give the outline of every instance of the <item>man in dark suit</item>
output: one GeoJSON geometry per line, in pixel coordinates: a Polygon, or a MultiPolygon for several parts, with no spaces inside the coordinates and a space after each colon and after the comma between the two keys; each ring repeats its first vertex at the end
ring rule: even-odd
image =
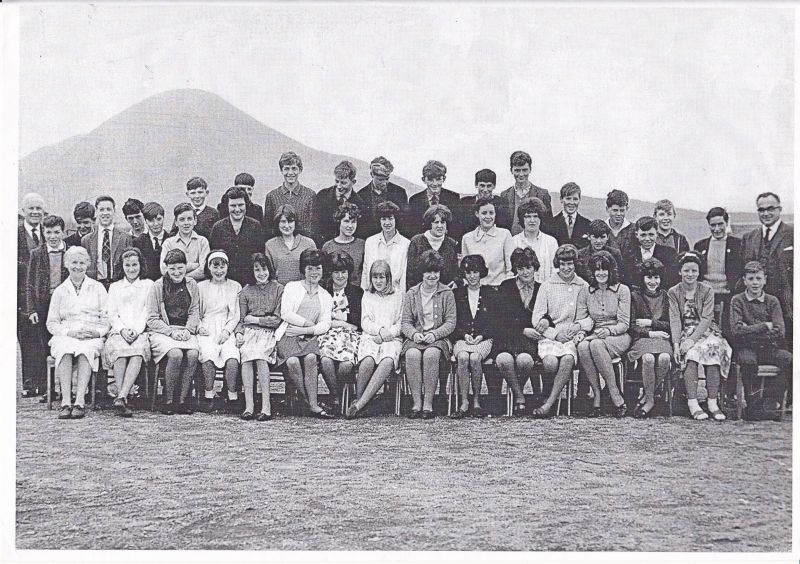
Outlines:
{"type": "Polygon", "coordinates": [[[581,189],[575,182],[569,182],[560,189],[560,199],[563,209],[548,222],[543,224],[542,231],[556,238],[558,245],[571,244],[580,249],[589,245],[589,233],[591,221],[578,213],[581,197],[581,189]]]}
{"type": "Polygon", "coordinates": [[[380,218],[375,215],[377,205],[386,201],[391,201],[400,208],[399,216],[396,221],[397,229],[400,233],[407,237],[409,232],[405,224],[405,216],[408,205],[408,197],[406,191],[401,187],[388,181],[394,168],[391,162],[382,155],[372,160],[370,164],[370,170],[371,182],[359,190],[357,194],[365,204],[356,232],[356,236],[363,239],[381,232],[380,218]]]}
{"type": "Polygon", "coordinates": [[[460,207],[460,197],[456,192],[443,188],[443,183],[446,178],[446,166],[439,161],[429,160],[424,166],[422,172],[422,180],[426,186],[426,190],[409,197],[408,210],[405,221],[407,231],[412,235],[424,233],[428,228],[423,220],[424,214],[430,206],[439,204],[447,206],[451,211],[453,218],[447,228],[447,235],[459,242],[463,234],[460,224],[460,220],[458,211],[460,207]]]}
{"type": "Polygon", "coordinates": [[[500,196],[493,193],[496,186],[496,173],[489,169],[483,169],[475,173],[475,181],[476,195],[465,196],[460,199],[460,211],[452,210],[454,214],[460,214],[460,224],[463,234],[472,231],[478,227],[479,223],[472,208],[477,198],[491,198],[496,210],[495,226],[510,230],[512,222],[509,212],[509,207],[506,200],[500,196]]]}
{"type": "Polygon", "coordinates": [[[694,245],[694,249],[701,258],[700,273],[701,279],[714,287],[717,299],[726,303],[725,310],[729,311],[727,306],[743,274],[744,265],[742,251],[742,240],[728,234],[729,215],[725,209],[720,207],[713,207],[706,216],[711,236],[700,240],[694,245]],[[718,271],[719,266],[724,267],[721,278],[718,271]],[[712,272],[709,272],[709,257],[712,262],[712,272]],[[723,257],[722,264],[713,264],[723,257]]]}
{"type": "Polygon", "coordinates": [[[361,197],[355,192],[354,187],[357,172],[355,166],[350,161],[341,161],[334,169],[335,184],[318,192],[314,198],[312,208],[317,230],[312,236],[320,249],[323,244],[339,235],[339,224],[334,218],[335,211],[345,203],[355,204],[363,215],[365,208],[365,204],[361,197]]]}
{"type": "Polygon", "coordinates": [[[553,214],[550,193],[546,190],[534,185],[529,181],[529,177],[532,172],[532,160],[529,154],[523,151],[515,151],[510,157],[510,170],[515,180],[515,184],[502,192],[501,197],[505,199],[508,210],[508,214],[512,221],[511,232],[513,236],[519,233],[525,228],[519,223],[517,211],[520,204],[532,197],[537,197],[546,205],[546,217],[541,218],[543,226],[551,219],[553,214]]]}
{"type": "Polygon", "coordinates": [[[17,306],[17,336],[20,349],[22,365],[22,397],[34,397],[43,390],[37,390],[37,383],[41,377],[46,355],[42,349],[40,332],[31,322],[27,313],[26,282],[31,252],[44,242],[44,234],[41,223],[44,216],[44,202],[42,197],[35,193],[28,193],[22,198],[21,213],[22,218],[18,225],[18,237],[17,306]]]}
{"type": "Polygon", "coordinates": [[[766,273],[766,292],[777,297],[780,303],[786,323],[786,339],[790,346],[792,342],[793,302],[793,226],[781,222],[782,206],[778,195],[770,192],[758,195],[756,202],[761,227],[747,233],[742,238],[742,251],[744,264],[750,261],[758,261],[764,266],[766,273]]]}
{"type": "Polygon", "coordinates": [[[161,277],[160,268],[160,259],[162,247],[167,234],[163,227],[165,211],[161,205],[156,202],[149,202],[143,206],[143,214],[148,226],[148,232],[142,234],[133,241],[133,246],[137,248],[141,251],[144,258],[145,268],[145,278],[156,280],[161,277]]]}
{"type": "Polygon", "coordinates": [[[677,254],[673,248],[656,244],[657,230],[656,220],[652,217],[646,216],[638,219],[634,225],[634,238],[621,250],[623,266],[620,270],[622,282],[630,287],[640,287],[639,269],[643,261],[648,258],[657,258],[664,266],[665,278],[662,282],[662,288],[669,288],[679,282],[677,254]]]}
{"type": "Polygon", "coordinates": [[[73,216],[77,226],[77,230],[73,233],[65,238],[64,241],[67,246],[80,246],[82,237],[89,234],[94,227],[95,219],[95,208],[91,203],[83,201],[74,206],[73,216]]]}
{"type": "Polygon", "coordinates": [[[90,263],[87,268],[86,275],[102,283],[107,290],[111,283],[121,278],[124,273],[116,271],[124,248],[131,246],[133,242],[128,232],[114,226],[115,202],[110,196],[99,196],[96,200],[95,205],[97,216],[97,226],[95,230],[82,238],[81,244],[88,252],[90,259],[90,263]]]}
{"type": "Polygon", "coordinates": [[[35,387],[46,397],[46,376],[47,372],[45,360],[48,354],[48,344],[51,336],[46,327],[47,318],[51,297],[54,291],[68,276],[68,272],[64,265],[64,255],[68,245],[64,242],[65,224],[61,216],[49,215],[42,220],[45,243],[31,251],[26,284],[26,313],[31,323],[38,333],[40,345],[40,353],[38,357],[38,367],[35,372],[35,387]]]}

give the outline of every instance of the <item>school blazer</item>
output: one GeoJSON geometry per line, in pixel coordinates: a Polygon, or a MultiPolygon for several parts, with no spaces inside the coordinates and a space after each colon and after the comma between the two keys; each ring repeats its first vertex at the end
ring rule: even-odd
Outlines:
{"type": "MultiPolygon", "coordinates": [[[[544,224],[551,219],[553,215],[552,208],[551,197],[548,191],[535,185],[531,184],[531,189],[528,197],[537,197],[543,202],[546,208],[546,217],[542,218],[542,224],[544,224]]],[[[515,187],[511,186],[505,190],[500,194],[501,198],[504,198],[508,207],[508,214],[512,222],[514,221],[515,207],[515,187]]]]}
{"type": "MultiPolygon", "coordinates": [[[[111,245],[111,260],[114,271],[112,281],[121,279],[122,275],[118,267],[123,251],[127,248],[132,246],[133,241],[129,233],[115,226],[113,229],[111,245]]],[[[86,275],[96,280],[97,278],[97,265],[99,249],[98,245],[100,235],[103,229],[97,226],[95,230],[81,239],[81,246],[87,250],[90,258],[90,263],[87,268],[86,275]]]]}
{"type": "Polygon", "coordinates": [[[547,222],[543,222],[542,231],[554,237],[560,246],[566,244],[571,244],[580,249],[589,245],[589,234],[591,222],[585,217],[576,212],[575,217],[575,221],[573,226],[572,237],[569,237],[565,218],[563,211],[560,212],[547,222]]]}
{"type": "MultiPolygon", "coordinates": [[[[779,300],[784,311],[784,315],[789,319],[793,319],[793,226],[782,222],[772,239],[771,251],[764,266],[767,276],[766,292],[776,296],[779,300]]],[[[758,228],[745,234],[742,239],[743,257],[744,263],[754,260],[758,260],[762,242],[762,234],[761,225],[758,228]]]]}
{"type": "MultiPolygon", "coordinates": [[[[726,240],[725,261],[725,272],[729,291],[732,295],[743,273],[743,269],[744,265],[742,251],[742,242],[738,237],[728,236],[726,240]]],[[[697,241],[693,250],[699,254],[701,259],[700,272],[701,279],[706,274],[707,270],[708,251],[711,237],[697,241]]]]}
{"type": "MultiPolygon", "coordinates": [[[[362,216],[359,220],[356,233],[356,237],[366,239],[370,236],[381,232],[380,219],[375,217],[375,208],[377,204],[373,189],[373,184],[371,182],[356,192],[364,204],[364,210],[362,210],[362,216]]],[[[411,232],[406,228],[405,221],[408,205],[408,197],[406,191],[401,187],[393,183],[389,182],[386,189],[387,200],[396,204],[400,209],[399,215],[396,218],[396,227],[399,232],[410,239],[415,233],[411,232]]]]}
{"type": "MultiPolygon", "coordinates": [[[[46,244],[33,249],[30,255],[30,260],[28,265],[26,291],[26,315],[29,316],[33,313],[38,313],[42,323],[46,317],[49,309],[50,297],[50,263],[46,244]]],[[[69,274],[62,261],[61,275],[59,284],[65,281],[69,274]]]]}
{"type": "MultiPolygon", "coordinates": [[[[155,281],[161,277],[160,266],[160,260],[161,250],[157,251],[154,249],[152,239],[149,234],[144,233],[133,240],[133,246],[141,251],[144,259],[146,274],[145,278],[155,281]]],[[[166,232],[162,232],[162,244],[169,236],[166,232]]]]}
{"type": "Polygon", "coordinates": [[[499,323],[492,315],[491,301],[496,291],[490,286],[480,286],[477,310],[473,318],[470,307],[467,286],[454,289],[454,297],[456,305],[456,327],[450,339],[454,342],[464,339],[465,334],[469,334],[474,337],[480,335],[485,339],[493,338],[499,323]]]}

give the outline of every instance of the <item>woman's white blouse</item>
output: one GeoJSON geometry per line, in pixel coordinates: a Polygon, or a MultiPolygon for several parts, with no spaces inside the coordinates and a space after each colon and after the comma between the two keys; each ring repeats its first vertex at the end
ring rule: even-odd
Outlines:
{"type": "Polygon", "coordinates": [[[116,282],[109,287],[108,298],[108,314],[111,327],[110,334],[116,334],[125,328],[132,330],[139,334],[146,330],[147,317],[146,302],[148,294],[153,285],[153,280],[139,278],[131,284],[126,278],[116,282]]]}
{"type": "Polygon", "coordinates": [[[105,336],[109,328],[107,309],[108,294],[102,284],[89,277],[85,277],[79,295],[76,291],[73,284],[69,278],[56,288],[51,299],[46,326],[49,332],[54,336],[67,336],[69,332],[80,329],[87,329],[96,332],[100,338],[105,336]]]}

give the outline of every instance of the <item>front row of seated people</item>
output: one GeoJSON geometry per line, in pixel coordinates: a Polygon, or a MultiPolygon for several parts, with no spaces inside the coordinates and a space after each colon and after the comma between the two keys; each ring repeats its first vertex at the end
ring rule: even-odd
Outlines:
{"type": "MultiPolygon", "coordinates": [[[[350,419],[362,412],[395,370],[403,369],[412,400],[410,418],[433,419],[433,399],[441,375],[453,357],[460,394],[453,418],[487,415],[480,402],[484,363],[491,357],[512,391],[516,415],[526,410],[523,388],[538,364],[554,381],[544,402],[532,411],[534,416],[547,417],[578,366],[592,389],[593,404],[588,416],[601,415],[601,380],[612,404],[606,408],[617,417],[625,417],[627,407],[612,366],[617,359],[640,363],[644,392],[633,414],[643,419],[653,410],[657,385],[675,364],[684,376],[691,418],[725,420],[717,400],[722,378],[728,377],[733,351],[714,320],[714,290],[699,279],[701,258],[690,250],[679,257],[679,283],[665,289],[665,267],[655,256],[642,261],[633,292],[621,280],[615,256],[604,250],[595,251],[584,265],[588,281],[578,275],[579,254],[573,245],[558,246],[552,260],[553,274],[540,284],[535,277],[542,265],[532,247],[515,248],[508,258],[514,276],[495,287],[486,284],[490,269],[481,253],[463,256],[456,276],[465,282],[456,288],[441,281],[447,262],[435,248],[425,249],[415,261],[419,282],[403,293],[389,259],[378,258],[365,264],[366,292],[353,283],[354,260],[343,250],[327,254],[314,248],[301,251],[298,264],[304,279],[280,284],[270,257],[258,252],[251,257],[255,283],[242,286],[227,278],[228,255],[215,249],[206,256],[206,279],[199,283],[187,275],[187,257],[181,249],[171,249],[164,258],[165,275],[154,282],[147,279],[141,250],[129,247],[120,256],[124,277],[108,288],[86,276],[89,255],[83,247],[68,247],[63,260],[69,277],[54,291],[46,323],[63,399],[59,419],[83,418],[85,393],[92,373],[103,365],[114,370],[119,390],[113,405],[121,416],[132,416],[126,400],[143,364],[151,360],[164,365],[163,414],[192,413],[189,392],[198,363],[203,376],[202,410],[212,410],[216,372],[222,370],[231,404],[238,402],[238,375],[241,368],[245,400],[241,419],[271,420],[269,393],[270,366],[284,366],[287,382],[314,417],[331,418],[336,410],[320,404],[317,396],[319,367],[333,398],[337,398],[343,381],[355,377],[357,395],[345,413],[350,419]],[[698,403],[698,376],[702,364],[708,392],[707,413],[698,403]],[[262,411],[255,416],[254,383],[257,377],[263,394],[262,411]],[[76,400],[72,404],[73,371],[77,372],[76,400]]],[[[776,363],[781,369],[777,385],[782,394],[793,358],[784,345],[785,327],[778,299],[763,292],[766,279],[761,263],[750,261],[744,268],[745,291],[733,297],[730,316],[731,335],[737,346],[745,391],[752,397],[758,363],[776,363]]],[[[431,248],[443,244],[438,225],[449,220],[445,211],[435,209],[428,219],[431,234],[423,234],[431,248]]],[[[495,229],[489,209],[479,220],[486,234],[495,229]]],[[[395,236],[387,220],[385,234],[395,236]]]]}

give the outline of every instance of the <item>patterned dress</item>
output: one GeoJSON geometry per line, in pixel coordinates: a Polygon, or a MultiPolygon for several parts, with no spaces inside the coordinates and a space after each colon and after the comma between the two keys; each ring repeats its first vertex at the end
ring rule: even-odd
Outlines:
{"type": "MultiPolygon", "coordinates": [[[[732,350],[715,322],[713,320],[708,330],[695,343],[684,356],[681,362],[681,368],[685,369],[687,361],[694,361],[702,365],[708,366],[715,365],[720,366],[720,371],[723,378],[727,378],[730,367],[732,350]]],[[[682,315],[683,327],[681,338],[688,336],[700,322],[700,317],[695,298],[685,300],[682,315]]]]}
{"type": "MultiPolygon", "coordinates": [[[[320,355],[336,361],[357,363],[357,354],[360,338],[358,330],[342,327],[333,327],[324,334],[319,337],[319,345],[320,355]]],[[[350,314],[351,306],[345,293],[345,288],[338,291],[332,291],[333,305],[332,320],[347,321],[350,314]]]]}

